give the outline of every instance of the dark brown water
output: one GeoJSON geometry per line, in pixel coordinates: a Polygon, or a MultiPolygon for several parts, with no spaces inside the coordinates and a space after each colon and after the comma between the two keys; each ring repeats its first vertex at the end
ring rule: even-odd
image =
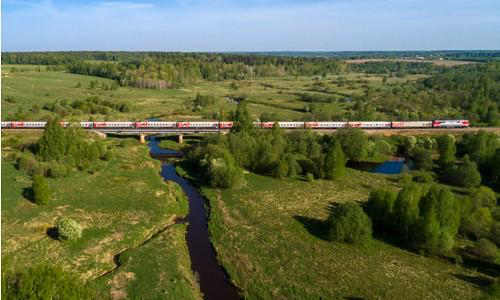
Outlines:
{"type": "MultiPolygon", "coordinates": [[[[174,165],[163,162],[161,174],[165,180],[171,180],[177,183],[181,186],[189,201],[189,213],[185,220],[188,224],[186,236],[187,244],[191,260],[191,269],[198,277],[201,290],[204,295],[204,299],[211,300],[240,299],[237,288],[230,282],[226,273],[218,263],[215,251],[210,241],[209,236],[207,218],[204,199],[199,193],[196,187],[190,184],[189,181],[177,175],[174,165]]],[[[155,139],[150,139],[150,151],[152,157],[162,160],[170,154],[172,154],[172,150],[165,150],[157,147],[155,139]],[[164,151],[170,151],[168,154],[164,151]]]]}

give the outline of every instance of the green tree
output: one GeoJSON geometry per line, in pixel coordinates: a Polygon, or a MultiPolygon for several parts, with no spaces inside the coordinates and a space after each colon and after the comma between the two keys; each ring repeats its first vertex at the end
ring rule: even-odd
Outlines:
{"type": "Polygon", "coordinates": [[[415,163],[416,168],[420,169],[421,170],[432,170],[433,166],[432,153],[428,150],[424,149],[424,148],[419,146],[418,148],[417,146],[413,152],[413,159],[415,163]]]}
{"type": "Polygon", "coordinates": [[[497,200],[495,192],[489,188],[485,186],[481,186],[478,188],[474,189],[470,195],[470,197],[472,201],[475,208],[484,207],[493,208],[497,206],[497,200]]]}
{"type": "Polygon", "coordinates": [[[476,239],[487,236],[490,232],[493,221],[490,209],[484,207],[480,207],[472,210],[472,212],[467,215],[463,218],[462,223],[460,228],[463,233],[472,238],[476,239]]]}
{"type": "Polygon", "coordinates": [[[455,182],[457,185],[469,188],[479,186],[481,182],[481,175],[479,171],[476,163],[470,160],[468,155],[465,155],[462,163],[458,168],[456,174],[455,173],[456,178],[455,182]]]}
{"type": "Polygon", "coordinates": [[[52,120],[47,123],[44,131],[42,136],[38,142],[38,154],[46,161],[55,160],[59,160],[66,154],[68,147],[68,141],[65,130],[62,128],[57,120],[52,120]]]}
{"type": "Polygon", "coordinates": [[[460,217],[458,204],[449,188],[441,188],[434,184],[420,202],[420,223],[418,233],[418,239],[426,250],[433,254],[450,254],[454,245],[454,240],[457,233],[460,222],[460,217]]]}
{"type": "Polygon", "coordinates": [[[239,102],[236,110],[233,115],[234,126],[233,126],[232,130],[235,132],[247,131],[248,132],[252,131],[254,129],[253,120],[253,119],[248,110],[246,104],[242,101],[240,102],[239,102]]]}
{"type": "Polygon", "coordinates": [[[366,210],[369,216],[375,221],[384,224],[391,224],[393,216],[393,209],[397,194],[391,191],[386,190],[382,189],[378,189],[371,192],[367,203],[366,210]]]}
{"type": "Polygon", "coordinates": [[[342,146],[343,151],[349,160],[356,161],[361,161],[366,158],[368,151],[368,138],[361,129],[353,128],[343,129],[337,131],[336,137],[340,142],[342,146]]]}
{"type": "Polygon", "coordinates": [[[44,176],[39,175],[35,175],[33,178],[33,190],[34,202],[37,204],[41,205],[48,204],[50,198],[51,192],[49,187],[47,181],[44,176]]]}
{"type": "Polygon", "coordinates": [[[345,165],[347,161],[341,146],[339,142],[335,142],[333,146],[329,150],[325,160],[325,178],[335,180],[344,176],[346,169],[345,165]]]}
{"type": "Polygon", "coordinates": [[[394,217],[395,221],[398,226],[399,233],[401,238],[405,241],[409,241],[413,238],[416,226],[418,222],[420,212],[419,208],[419,204],[421,197],[421,192],[418,186],[414,183],[410,183],[410,184],[406,186],[399,192],[393,207],[394,217]]]}
{"type": "Polygon", "coordinates": [[[438,161],[441,166],[445,166],[452,165],[455,163],[456,159],[455,154],[456,156],[456,151],[455,138],[451,135],[441,135],[437,140],[438,143],[439,159],[438,161]]]}
{"type": "Polygon", "coordinates": [[[366,215],[361,207],[352,203],[345,203],[334,209],[328,221],[330,225],[329,238],[334,241],[345,242],[357,244],[366,244],[371,240],[372,234],[372,224],[370,218],[366,215]]]}

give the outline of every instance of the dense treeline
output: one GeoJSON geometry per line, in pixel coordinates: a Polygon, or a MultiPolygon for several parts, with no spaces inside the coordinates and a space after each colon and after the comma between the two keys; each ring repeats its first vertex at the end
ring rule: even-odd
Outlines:
{"type": "Polygon", "coordinates": [[[368,61],[363,63],[357,64],[349,64],[349,70],[356,72],[361,72],[371,74],[392,74],[398,77],[403,77],[410,74],[433,74],[443,72],[447,69],[447,67],[439,66],[433,64],[429,62],[416,62],[394,61],[368,61]]]}
{"type": "Polygon", "coordinates": [[[90,75],[113,79],[125,86],[162,89],[194,82],[201,80],[217,81],[227,79],[241,79],[257,77],[278,76],[290,75],[295,76],[304,75],[308,76],[340,72],[345,67],[343,63],[333,59],[321,58],[288,57],[234,54],[182,53],[147,52],[57,52],[53,53],[7,53],[2,56],[2,63],[25,64],[65,65],[70,72],[85,75],[90,75]]]}
{"type": "Polygon", "coordinates": [[[232,115],[235,125],[232,132],[226,135],[215,135],[205,137],[200,144],[190,149],[186,155],[187,159],[192,166],[201,171],[201,178],[205,179],[207,184],[216,187],[230,187],[239,182],[242,177],[242,168],[260,174],[280,178],[299,175],[311,178],[340,179],[344,174],[347,161],[362,161],[368,159],[376,159],[385,158],[393,153],[394,149],[384,138],[374,137],[367,137],[361,130],[353,129],[340,130],[337,134],[329,136],[320,136],[308,131],[295,131],[287,134],[277,126],[268,131],[257,131],[252,124],[253,120],[246,108],[243,101],[232,115]]]}

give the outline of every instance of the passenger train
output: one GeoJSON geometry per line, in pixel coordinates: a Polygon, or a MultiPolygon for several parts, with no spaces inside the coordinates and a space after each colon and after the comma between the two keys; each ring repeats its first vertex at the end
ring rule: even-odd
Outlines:
{"type": "MultiPolygon", "coordinates": [[[[318,129],[360,128],[365,129],[406,129],[413,128],[417,129],[422,128],[465,128],[469,127],[469,120],[434,120],[432,121],[348,121],[344,122],[328,121],[307,121],[303,122],[299,121],[259,122],[254,122],[254,127],[263,129],[272,128],[276,122],[280,128],[289,129],[299,129],[303,128],[318,129]]],[[[127,121],[119,122],[93,122],[86,121],[73,123],[67,122],[60,122],[61,127],[67,127],[74,124],[85,129],[183,129],[231,129],[233,126],[233,122],[223,121],[204,121],[200,122],[170,121],[151,121],[131,122],[127,121]]],[[[39,129],[45,127],[46,122],[16,121],[11,121],[7,122],[1,122],[1,128],[22,129],[39,129]]]]}

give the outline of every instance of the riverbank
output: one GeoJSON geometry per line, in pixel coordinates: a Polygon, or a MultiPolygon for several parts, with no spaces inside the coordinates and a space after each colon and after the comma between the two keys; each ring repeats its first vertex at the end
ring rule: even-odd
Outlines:
{"type": "Polygon", "coordinates": [[[345,179],[339,182],[316,180],[310,183],[296,178],[278,179],[252,174],[245,174],[246,185],[231,189],[202,188],[203,193],[209,200],[211,209],[209,227],[212,239],[220,260],[246,299],[309,299],[313,298],[340,299],[346,298],[367,299],[472,299],[481,296],[481,288],[463,278],[481,278],[479,273],[439,259],[422,256],[404,249],[389,237],[376,236],[368,247],[330,242],[326,236],[325,220],[332,204],[353,201],[366,201],[371,190],[377,187],[384,187],[396,190],[400,188],[396,177],[348,169],[345,179]]]}
{"type": "MultiPolygon", "coordinates": [[[[75,272],[85,281],[97,283],[100,299],[150,298],[173,299],[202,299],[196,278],[189,268],[191,264],[184,236],[186,229],[184,224],[175,225],[175,220],[188,214],[188,202],[175,183],[164,181],[159,175],[161,164],[150,157],[148,148],[133,139],[105,139],[105,145],[114,152],[113,158],[100,169],[89,172],[74,171],[70,176],[47,180],[54,193],[49,204],[41,206],[32,203],[26,196],[26,192],[32,185],[31,177],[15,168],[16,162],[9,159],[8,155],[20,150],[14,147],[2,149],[2,259],[9,262],[8,268],[18,270],[44,262],[60,265],[66,270],[75,272]],[[76,241],[62,242],[55,240],[48,234],[57,219],[64,216],[74,219],[84,227],[82,238],[76,241]]],[[[39,138],[35,134],[27,136],[23,135],[15,137],[28,144],[39,138]]],[[[12,139],[12,133],[2,135],[2,147],[6,139],[12,139]]]]}

